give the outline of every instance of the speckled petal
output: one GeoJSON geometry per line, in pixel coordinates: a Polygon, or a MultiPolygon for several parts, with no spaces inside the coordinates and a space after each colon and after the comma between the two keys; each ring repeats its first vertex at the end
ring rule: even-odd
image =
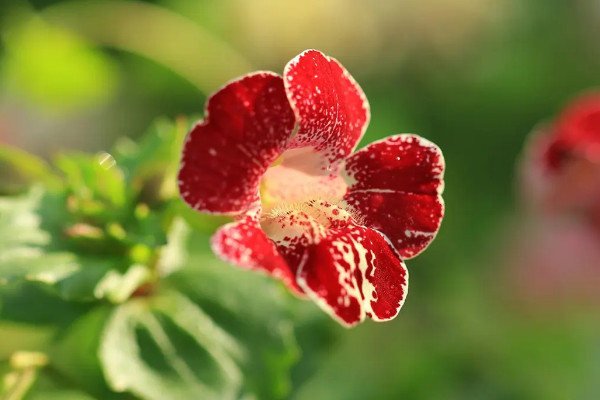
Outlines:
{"type": "Polygon", "coordinates": [[[279,165],[269,169],[265,174],[261,183],[261,200],[265,210],[284,204],[304,202],[314,199],[316,193],[320,199],[332,202],[337,201],[342,198],[347,189],[347,185],[339,175],[311,175],[293,168],[289,168],[283,165],[279,165]]]}
{"type": "Polygon", "coordinates": [[[268,238],[261,228],[256,218],[257,212],[246,216],[239,221],[227,224],[220,228],[212,238],[211,245],[214,252],[222,259],[234,265],[248,269],[261,271],[282,281],[294,292],[299,294],[303,292],[296,283],[295,272],[291,270],[289,266],[277,250],[273,241],[268,238]]]}
{"type": "Polygon", "coordinates": [[[345,162],[343,175],[349,187],[344,198],[348,204],[359,212],[363,224],[381,232],[387,236],[403,258],[414,257],[424,250],[434,238],[440,226],[444,211],[444,204],[441,195],[443,191],[443,175],[445,166],[442,154],[436,145],[416,135],[398,135],[373,143],[349,157],[345,162]]]}
{"type": "Polygon", "coordinates": [[[190,206],[198,211],[225,214],[235,214],[242,213],[258,200],[260,179],[270,165],[283,151],[293,131],[295,122],[294,115],[286,96],[282,78],[274,73],[262,72],[241,78],[228,84],[211,96],[207,104],[204,121],[195,126],[185,141],[178,179],[179,189],[182,197],[190,206]]]}
{"type": "Polygon", "coordinates": [[[377,321],[390,320],[397,315],[405,300],[408,286],[408,273],[400,257],[385,237],[376,231],[352,224],[345,228],[332,230],[316,244],[309,246],[298,272],[298,283],[310,297],[326,312],[343,325],[350,327],[364,320],[367,316],[377,321]]]}
{"type": "Polygon", "coordinates": [[[353,221],[349,213],[333,204],[323,201],[312,200],[307,202],[283,205],[273,209],[269,212],[264,214],[261,219],[261,227],[268,237],[273,240],[279,252],[286,261],[295,276],[299,266],[308,248],[327,236],[330,230],[345,227],[353,221]]]}
{"type": "Polygon", "coordinates": [[[352,152],[365,132],[370,117],[369,106],[363,91],[339,62],[315,50],[307,50],[289,62],[284,71],[285,88],[299,125],[298,132],[294,137],[285,156],[284,164],[315,174],[336,173],[340,162],[352,152]]]}

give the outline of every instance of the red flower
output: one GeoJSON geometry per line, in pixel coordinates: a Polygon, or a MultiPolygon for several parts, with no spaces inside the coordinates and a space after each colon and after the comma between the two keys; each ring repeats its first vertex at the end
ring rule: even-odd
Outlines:
{"type": "Polygon", "coordinates": [[[596,306],[600,297],[598,286],[600,282],[600,164],[600,93],[589,93],[574,100],[556,119],[553,124],[544,127],[536,132],[526,149],[522,171],[522,185],[532,213],[514,230],[515,243],[511,245],[512,251],[504,252],[512,257],[508,260],[509,281],[512,288],[510,293],[538,308],[545,306],[554,312],[562,304],[572,303],[579,306],[587,302],[596,306]]]}
{"type": "Polygon", "coordinates": [[[342,324],[352,326],[368,317],[379,321],[391,319],[396,316],[406,297],[408,277],[402,258],[416,257],[432,241],[440,225],[444,209],[442,198],[444,162],[441,152],[433,143],[414,135],[398,135],[376,142],[357,152],[352,153],[365,131],[370,117],[368,103],[361,89],[345,69],[335,60],[315,50],[308,50],[289,62],[282,77],[272,72],[258,72],[231,82],[211,96],[207,103],[205,120],[193,127],[185,143],[178,180],[181,196],[193,208],[202,212],[233,215],[237,221],[221,227],[212,239],[213,250],[223,259],[241,267],[263,271],[280,279],[297,294],[306,295],[342,324]]]}
{"type": "Polygon", "coordinates": [[[526,151],[523,168],[524,190],[534,208],[540,208],[546,212],[555,213],[576,212],[590,219],[597,219],[600,224],[600,93],[589,93],[578,98],[566,107],[553,124],[542,128],[532,139],[526,151]]]}

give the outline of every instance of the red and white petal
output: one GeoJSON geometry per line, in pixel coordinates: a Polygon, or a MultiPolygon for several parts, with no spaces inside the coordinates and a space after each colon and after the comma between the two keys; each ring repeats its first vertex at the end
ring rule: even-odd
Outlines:
{"type": "Polygon", "coordinates": [[[265,211],[278,207],[278,205],[285,204],[306,202],[314,198],[315,193],[318,193],[320,199],[338,200],[342,198],[347,189],[347,185],[339,175],[311,175],[294,168],[289,168],[284,165],[278,165],[267,170],[261,182],[261,200],[265,211]]]}
{"type": "Polygon", "coordinates": [[[248,215],[239,221],[227,224],[220,228],[211,239],[211,246],[214,252],[222,259],[237,266],[248,269],[261,271],[282,281],[294,292],[299,294],[303,292],[296,283],[295,271],[291,270],[288,264],[277,250],[273,241],[268,238],[253,215],[248,215]]]}
{"type": "Polygon", "coordinates": [[[179,189],[182,197],[192,208],[204,212],[227,214],[242,213],[258,200],[260,179],[272,162],[283,152],[294,129],[295,118],[286,96],[282,78],[274,73],[262,72],[241,78],[228,84],[210,97],[206,106],[205,119],[194,127],[185,141],[178,179],[179,189]]]}
{"type": "Polygon", "coordinates": [[[309,246],[313,245],[328,235],[329,230],[348,226],[352,221],[352,216],[344,210],[326,201],[314,201],[284,205],[273,209],[262,216],[260,224],[265,233],[274,243],[295,276],[299,266],[303,259],[309,246]]]}
{"type": "Polygon", "coordinates": [[[408,272],[398,254],[384,236],[373,230],[360,226],[350,225],[346,228],[330,231],[327,237],[323,238],[316,244],[308,247],[298,272],[297,280],[300,287],[326,312],[342,324],[349,327],[361,322],[367,316],[377,321],[390,320],[397,315],[405,300],[408,286],[408,272]]]}
{"type": "Polygon", "coordinates": [[[444,214],[444,203],[441,196],[444,186],[443,177],[445,166],[443,155],[436,145],[416,135],[398,135],[373,143],[349,157],[345,162],[343,176],[349,188],[344,197],[345,201],[359,213],[363,224],[379,231],[387,236],[403,258],[411,258],[423,251],[434,238],[438,231],[444,214]]]}
{"type": "Polygon", "coordinates": [[[315,50],[306,50],[287,64],[284,71],[285,88],[299,125],[297,133],[290,143],[290,148],[285,155],[284,164],[313,174],[325,174],[337,172],[339,163],[353,151],[366,130],[370,117],[369,105],[363,91],[350,75],[338,61],[315,50]]]}

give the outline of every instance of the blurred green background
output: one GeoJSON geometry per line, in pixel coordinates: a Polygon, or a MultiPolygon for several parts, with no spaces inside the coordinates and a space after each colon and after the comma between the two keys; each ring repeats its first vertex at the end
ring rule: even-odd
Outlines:
{"type": "MultiPolygon", "coordinates": [[[[201,115],[206,96],[228,80],[254,70],[282,71],[285,63],[306,48],[316,48],[341,61],[363,88],[371,104],[372,122],[360,146],[395,133],[415,132],[437,143],[446,155],[446,215],[439,236],[423,255],[407,262],[410,273],[410,293],[402,312],[393,322],[379,324],[368,322],[348,331],[328,321],[336,335],[325,354],[290,395],[294,399],[543,399],[600,399],[600,321],[597,303],[576,298],[532,302],[517,287],[534,287],[538,282],[514,282],[511,244],[522,232],[523,211],[518,207],[517,162],[527,136],[538,123],[551,119],[573,95],[600,84],[600,4],[591,0],[251,0],[60,1],[46,0],[1,0],[0,11],[0,141],[47,157],[61,149],[106,150],[119,136],[139,137],[158,116],[201,115]]],[[[11,349],[17,339],[4,330],[0,348],[11,349]]]]}

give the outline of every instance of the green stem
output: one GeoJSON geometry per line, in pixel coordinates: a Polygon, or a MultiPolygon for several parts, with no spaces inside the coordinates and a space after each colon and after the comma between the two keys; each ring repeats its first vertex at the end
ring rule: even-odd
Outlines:
{"type": "Polygon", "coordinates": [[[37,373],[35,368],[31,367],[22,370],[19,374],[17,380],[13,386],[5,396],[0,397],[0,400],[22,400],[29,390],[35,381],[37,373]]]}

